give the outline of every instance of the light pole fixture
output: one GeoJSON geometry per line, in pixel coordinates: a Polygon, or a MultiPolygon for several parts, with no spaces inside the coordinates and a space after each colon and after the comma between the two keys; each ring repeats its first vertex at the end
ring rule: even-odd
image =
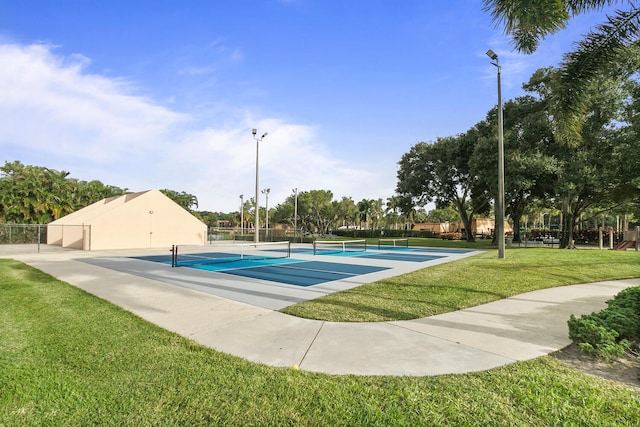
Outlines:
{"type": "Polygon", "coordinates": [[[498,114],[498,192],[495,203],[495,221],[498,244],[498,254],[500,259],[505,258],[505,238],[504,219],[505,215],[504,204],[505,193],[504,186],[504,152],[503,129],[503,114],[501,94],[501,68],[498,59],[498,55],[490,49],[486,53],[493,62],[492,63],[497,69],[498,114]]]}
{"type": "Polygon", "coordinates": [[[268,199],[270,191],[270,187],[262,190],[262,193],[265,194],[266,198],[265,206],[266,214],[266,224],[265,239],[268,240],[269,228],[268,203],[268,199]]]}
{"type": "Polygon", "coordinates": [[[294,205],[294,239],[296,235],[297,237],[297,221],[298,195],[298,190],[299,189],[295,188],[293,190],[295,198],[294,205]]]}
{"type": "Polygon", "coordinates": [[[241,203],[241,239],[243,239],[244,229],[243,208],[244,210],[244,195],[242,194],[238,197],[240,197],[241,203]]]}
{"type": "Polygon", "coordinates": [[[267,132],[263,133],[261,137],[257,137],[257,129],[253,128],[252,131],[253,138],[256,140],[256,168],[255,191],[255,229],[254,242],[257,243],[259,242],[259,142],[261,142],[263,138],[267,136],[267,132]]]}

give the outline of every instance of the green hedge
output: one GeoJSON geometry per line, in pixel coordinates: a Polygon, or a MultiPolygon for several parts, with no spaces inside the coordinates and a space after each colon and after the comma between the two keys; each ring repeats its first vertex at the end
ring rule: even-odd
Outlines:
{"type": "Polygon", "coordinates": [[[431,238],[438,237],[438,234],[428,230],[407,230],[385,229],[351,229],[347,230],[341,229],[333,232],[333,234],[341,237],[362,238],[431,238]]]}
{"type": "Polygon", "coordinates": [[[580,347],[580,349],[590,354],[609,360],[621,357],[632,344],[640,341],[640,287],[631,287],[620,292],[611,300],[607,301],[608,307],[600,312],[582,316],[578,319],[572,314],[568,322],[569,328],[569,338],[580,347]]]}

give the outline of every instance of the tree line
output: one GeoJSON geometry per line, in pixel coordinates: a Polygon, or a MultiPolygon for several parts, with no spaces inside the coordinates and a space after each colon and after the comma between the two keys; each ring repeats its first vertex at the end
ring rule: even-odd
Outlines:
{"type": "MultiPolygon", "coordinates": [[[[640,10],[631,3],[628,10],[619,10],[577,44],[576,50],[565,55],[559,68],[539,69],[523,87],[527,94],[506,103],[504,107],[505,211],[513,223],[517,241],[522,217],[536,205],[558,210],[562,213],[561,247],[572,247],[574,230],[578,221],[608,212],[634,213],[639,217],[640,177],[640,121],[640,87],[638,80],[640,57],[638,42],[640,10]]],[[[473,240],[471,221],[477,215],[490,213],[497,190],[497,107],[480,122],[463,134],[417,144],[400,159],[397,192],[406,207],[421,206],[428,202],[455,207],[464,225],[468,240],[473,240]]],[[[484,0],[485,8],[512,38],[514,46],[519,52],[532,53],[544,37],[561,29],[571,17],[618,2],[614,1],[583,1],[531,2],[527,0],[484,0]]]]}
{"type": "MultiPolygon", "coordinates": [[[[516,241],[520,240],[520,227],[523,216],[540,206],[562,212],[562,247],[570,247],[577,221],[606,212],[637,213],[640,193],[640,140],[638,136],[640,129],[640,84],[633,77],[617,78],[606,76],[590,88],[588,106],[579,132],[580,140],[573,143],[559,142],[555,134],[556,126],[550,107],[555,77],[559,71],[550,67],[537,71],[523,87],[529,94],[504,103],[505,212],[512,222],[516,241]]],[[[467,240],[472,241],[471,222],[476,215],[490,215],[497,190],[497,107],[488,113],[486,118],[464,133],[414,145],[402,158],[399,164],[397,191],[408,207],[433,202],[440,206],[452,205],[457,210],[467,232],[467,240]]]]}
{"type": "MultiPolygon", "coordinates": [[[[334,200],[334,196],[331,190],[311,190],[295,193],[287,197],[285,201],[269,209],[268,216],[270,227],[275,228],[276,224],[305,233],[328,234],[341,227],[365,229],[396,228],[403,228],[407,226],[406,222],[394,208],[389,200],[385,203],[382,199],[363,199],[357,203],[350,197],[343,197],[339,200],[334,200]]],[[[234,228],[253,228],[255,224],[255,206],[253,198],[243,202],[242,210],[226,214],[207,212],[200,214],[206,217],[225,223],[234,228]]],[[[267,216],[265,207],[259,207],[259,228],[265,228],[267,216]]]]}
{"type": "MultiPolygon", "coordinates": [[[[123,195],[128,193],[128,189],[104,184],[98,180],[84,181],[69,177],[70,172],[57,170],[41,166],[25,165],[19,161],[6,162],[0,169],[0,223],[37,224],[44,224],[48,223],[105,198],[123,195]]],[[[164,189],[162,192],[184,208],[192,212],[194,207],[199,205],[196,197],[188,193],[164,189]]]]}
{"type": "MultiPolygon", "coordinates": [[[[98,180],[84,181],[70,177],[70,172],[57,170],[42,166],[24,165],[20,161],[6,162],[0,169],[0,223],[35,224],[46,224],[105,198],[128,194],[128,189],[104,184],[98,180]]],[[[331,190],[311,190],[301,192],[288,198],[284,202],[269,210],[269,219],[271,224],[297,225],[300,231],[326,234],[341,226],[366,228],[399,227],[400,219],[394,210],[385,211],[382,199],[364,199],[357,203],[348,197],[343,197],[341,201],[334,200],[331,190]],[[297,217],[294,216],[297,205],[297,217]]],[[[247,228],[253,227],[255,221],[254,200],[245,201],[241,211],[229,213],[198,211],[198,198],[188,192],[162,189],[163,193],[211,227],[216,227],[222,221],[234,227],[241,227],[241,216],[247,228]]],[[[266,213],[265,207],[260,207],[260,227],[265,228],[266,213]]]]}

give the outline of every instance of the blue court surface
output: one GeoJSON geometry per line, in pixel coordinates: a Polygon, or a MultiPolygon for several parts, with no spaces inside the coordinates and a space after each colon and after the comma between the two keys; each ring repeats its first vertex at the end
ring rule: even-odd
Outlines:
{"type": "Polygon", "coordinates": [[[169,250],[144,252],[117,257],[101,257],[82,260],[92,264],[215,295],[220,297],[275,310],[300,302],[320,297],[334,292],[353,288],[365,284],[480,253],[480,251],[421,247],[385,248],[313,255],[313,249],[307,244],[298,244],[291,247],[291,258],[239,260],[237,253],[221,262],[204,262],[172,268],[172,255],[169,250]]]}
{"type": "Polygon", "coordinates": [[[279,263],[267,266],[257,266],[250,268],[239,268],[223,270],[221,272],[228,274],[265,280],[299,286],[311,286],[327,282],[347,279],[351,277],[387,270],[387,267],[379,267],[348,264],[342,264],[318,261],[295,261],[288,263],[279,263]]]}
{"type": "MultiPolygon", "coordinates": [[[[386,270],[391,267],[332,262],[326,261],[313,261],[290,258],[258,259],[237,259],[234,253],[216,253],[217,259],[213,260],[198,262],[191,264],[187,261],[180,268],[190,268],[273,282],[306,287],[386,270]]],[[[379,250],[371,250],[336,252],[329,251],[320,255],[312,256],[313,258],[324,259],[328,257],[351,257],[358,259],[420,263],[442,259],[452,254],[462,254],[470,251],[451,249],[401,247],[403,248],[383,248],[379,250]]],[[[171,265],[171,255],[150,255],[131,258],[171,265]]],[[[307,248],[292,248],[291,254],[309,255],[314,253],[307,248]]],[[[206,253],[194,255],[205,257],[206,253]]]]}
{"type": "MultiPolygon", "coordinates": [[[[346,279],[352,277],[376,272],[388,269],[388,267],[368,266],[320,261],[307,261],[288,258],[284,258],[249,260],[234,260],[231,254],[223,254],[219,259],[192,265],[186,264],[178,268],[190,268],[264,280],[298,286],[311,286],[327,282],[346,279]]],[[[168,265],[172,263],[169,255],[154,255],[152,256],[139,256],[131,258],[147,261],[157,262],[168,265]]]]}

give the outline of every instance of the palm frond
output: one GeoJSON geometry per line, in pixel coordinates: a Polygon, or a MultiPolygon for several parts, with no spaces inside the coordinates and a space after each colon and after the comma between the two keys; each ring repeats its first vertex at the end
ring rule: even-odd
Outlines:
{"type": "Polygon", "coordinates": [[[547,36],[565,28],[568,20],[572,17],[590,11],[601,10],[605,7],[622,2],[622,0],[483,0],[484,5],[483,11],[490,13],[497,28],[503,26],[505,34],[511,36],[513,48],[522,53],[531,54],[536,50],[540,42],[547,36]]]}
{"type": "Polygon", "coordinates": [[[503,26],[505,34],[510,35],[515,49],[521,52],[529,54],[535,51],[540,41],[548,35],[564,28],[570,16],[564,0],[483,0],[485,12],[490,12],[496,27],[503,26]]]}
{"type": "Polygon", "coordinates": [[[580,117],[584,110],[585,94],[591,84],[598,78],[603,76],[614,77],[620,77],[624,73],[637,71],[637,64],[631,64],[625,61],[624,52],[631,45],[637,43],[640,32],[640,9],[634,6],[631,11],[616,11],[615,15],[609,16],[607,22],[598,26],[596,31],[590,33],[578,44],[576,50],[565,55],[560,69],[559,82],[561,89],[556,96],[555,102],[558,118],[558,138],[566,142],[575,139],[580,130],[580,117]]]}
{"type": "Polygon", "coordinates": [[[596,10],[600,10],[607,6],[622,2],[622,0],[572,0],[570,1],[566,1],[568,9],[572,16],[577,15],[582,13],[596,10]]]}

